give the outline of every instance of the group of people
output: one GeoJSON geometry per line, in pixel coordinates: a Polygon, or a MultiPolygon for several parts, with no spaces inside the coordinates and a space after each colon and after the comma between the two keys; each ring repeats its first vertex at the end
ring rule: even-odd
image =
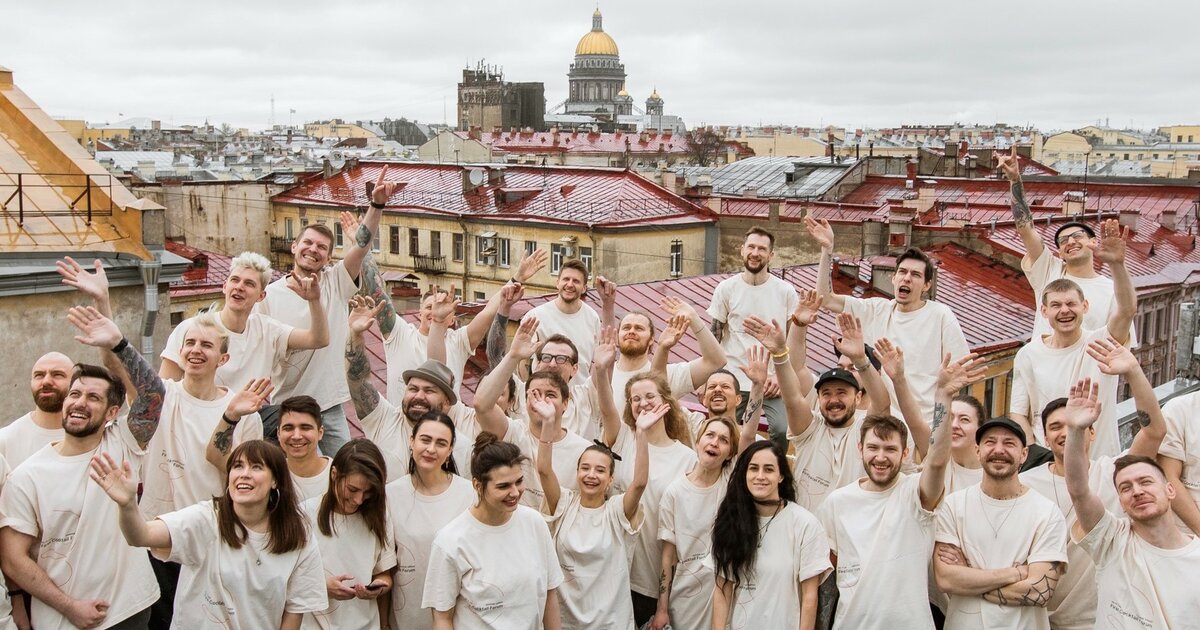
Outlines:
{"type": "Polygon", "coordinates": [[[743,269],[714,288],[705,322],[694,305],[670,296],[658,304],[669,324],[659,332],[649,311],[616,312],[616,285],[574,260],[561,264],[554,297],[523,315],[509,340],[510,314],[550,256],[538,249],[513,268],[513,277],[466,326],[458,326],[454,286],[425,295],[415,325],[396,313],[369,252],[383,208],[397,187],[381,171],[365,215],[340,218],[352,242],[336,253],[332,231],[308,224],[291,245],[293,268],[276,282],[266,258],[250,252],[233,258],[222,305],[184,321],[170,334],[157,372],[114,324],[104,267],[59,261],[63,281],[89,300],[64,314],[80,345],[99,349],[97,362],[47,352],[31,368],[32,411],[0,429],[0,563],[9,597],[0,604],[0,628],[132,628],[651,629],[846,628],[1191,628],[1200,623],[1200,600],[1185,578],[1200,574],[1200,393],[1160,406],[1133,353],[1136,293],[1124,264],[1125,238],[1116,223],[1065,222],[1050,250],[1032,225],[1015,153],[996,160],[1011,182],[1013,216],[1027,251],[1022,263],[1040,308],[1032,339],[1016,355],[1009,412],[998,416],[964,391],[996,370],[971,351],[951,309],[929,298],[936,263],[916,248],[896,256],[891,299],[838,295],[831,284],[834,232],[824,220],[804,219],[821,252],[817,286],[799,291],[769,272],[776,240],[768,230],[752,228],[741,246],[743,269]],[[1138,409],[1132,445],[1122,450],[1114,407],[1122,379],[1138,409]],[[377,390],[365,341],[373,326],[384,339],[386,391],[377,390]],[[467,403],[462,385],[466,363],[483,343],[490,365],[467,403]],[[834,313],[840,334],[828,340],[807,335],[822,310],[834,313]],[[839,363],[809,368],[807,344],[831,343],[839,363]],[[673,364],[670,349],[692,335],[700,358],[673,364]],[[345,404],[351,404],[363,437],[352,439],[345,404]],[[589,284],[600,294],[600,312],[583,302],[589,284]]]}

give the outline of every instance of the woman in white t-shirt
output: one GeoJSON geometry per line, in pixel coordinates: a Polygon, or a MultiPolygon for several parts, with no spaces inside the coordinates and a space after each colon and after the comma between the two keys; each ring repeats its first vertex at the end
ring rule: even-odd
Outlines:
{"type": "Polygon", "coordinates": [[[459,474],[454,452],[458,437],[453,419],[444,414],[432,411],[420,416],[412,430],[409,453],[408,474],[388,484],[386,492],[396,548],[397,566],[392,594],[392,629],[397,630],[433,630],[433,619],[429,610],[422,607],[422,598],[432,543],[438,532],[448,523],[471,507],[476,497],[470,482],[459,474]]]}
{"type": "Polygon", "coordinates": [[[392,571],[396,565],[395,548],[391,533],[385,493],[386,465],[378,446],[360,437],[344,444],[334,456],[330,471],[328,488],[323,495],[305,501],[301,507],[315,529],[324,569],[329,607],[322,611],[305,615],[302,627],[306,629],[370,630],[381,627],[379,599],[392,588],[392,571]]]}
{"type": "Polygon", "coordinates": [[[237,630],[256,630],[260,628],[300,629],[303,614],[327,609],[324,574],[316,538],[309,534],[306,520],[299,507],[296,492],[290,480],[285,457],[278,446],[259,440],[250,440],[233,449],[226,463],[227,486],[224,495],[145,522],[136,503],[136,486],[128,460],[119,468],[110,456],[92,458],[90,477],[120,506],[119,524],[128,545],[150,548],[158,558],[182,564],[174,609],[173,628],[231,628],[237,630]]]}
{"type": "Polygon", "coordinates": [[[548,528],[540,512],[520,504],[525,482],[522,465],[527,459],[515,444],[503,441],[485,430],[476,439],[472,459],[472,484],[477,496],[476,504],[445,526],[436,536],[432,546],[422,603],[423,607],[432,609],[434,629],[481,630],[497,628],[561,630],[557,590],[563,579],[548,528]]]}
{"type": "Polygon", "coordinates": [[[739,457],[714,523],[711,562],[716,575],[711,628],[742,630],[749,628],[795,628],[813,630],[816,621],[818,585],[831,568],[827,537],[817,518],[795,502],[795,483],[787,459],[766,440],[749,446],[739,457]]]}
{"type": "MultiPolygon", "coordinates": [[[[551,516],[550,527],[565,580],[558,590],[563,629],[623,630],[634,626],[634,613],[629,593],[629,552],[641,523],[639,504],[648,479],[649,459],[646,430],[660,421],[671,408],[664,403],[656,408],[642,412],[637,419],[635,433],[635,455],[632,462],[624,461],[623,467],[633,466],[631,481],[623,494],[607,497],[617,463],[623,459],[601,443],[588,446],[578,458],[575,478],[577,491],[562,487],[553,466],[554,441],[539,439],[537,469],[544,495],[543,511],[551,516]]],[[[562,421],[561,402],[544,398],[540,390],[530,389],[528,407],[549,430],[549,435],[559,435],[562,421]]]]}
{"type": "Polygon", "coordinates": [[[658,539],[662,542],[662,582],[657,611],[649,626],[651,630],[662,630],[669,625],[675,628],[711,628],[711,605],[714,582],[713,571],[703,565],[710,552],[713,521],[726,491],[732,462],[739,452],[740,432],[732,420],[724,417],[712,417],[704,420],[698,427],[696,448],[698,462],[686,475],[677,479],[668,486],[660,502],[658,539]]]}

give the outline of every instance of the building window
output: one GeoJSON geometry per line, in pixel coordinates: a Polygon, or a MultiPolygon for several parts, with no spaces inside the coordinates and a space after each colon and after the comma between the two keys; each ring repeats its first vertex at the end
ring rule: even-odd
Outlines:
{"type": "Polygon", "coordinates": [[[293,218],[289,217],[285,219],[285,235],[288,240],[294,240],[294,223],[293,218]]]}
{"type": "Polygon", "coordinates": [[[474,291],[474,302],[483,302],[487,300],[485,293],[481,291],[474,291]]]}
{"type": "Polygon", "coordinates": [[[464,260],[464,235],[461,233],[454,233],[452,236],[452,259],[455,261],[460,262],[464,260]]]}
{"type": "Polygon", "coordinates": [[[485,252],[487,249],[487,242],[485,238],[481,236],[476,236],[476,240],[475,263],[480,265],[489,264],[485,252]]]}
{"type": "Polygon", "coordinates": [[[442,250],[441,235],[440,231],[430,231],[430,257],[439,258],[442,256],[442,250]]]}
{"type": "Polygon", "coordinates": [[[340,221],[334,223],[334,242],[335,248],[344,248],[344,233],[340,221]]]}
{"type": "Polygon", "coordinates": [[[463,292],[461,288],[455,288],[454,291],[454,296],[456,300],[462,300],[463,294],[463,292]]]}
{"type": "Polygon", "coordinates": [[[420,255],[419,238],[419,230],[415,228],[408,228],[408,235],[409,247],[410,255],[415,256],[413,257],[420,255]]]}
{"type": "Polygon", "coordinates": [[[561,270],[564,259],[564,246],[559,244],[551,244],[550,271],[551,275],[557,275],[561,270]]]}
{"type": "Polygon", "coordinates": [[[592,265],[593,251],[591,247],[580,247],[580,260],[585,266],[590,276],[592,270],[592,265]]]}
{"type": "Polygon", "coordinates": [[[498,239],[498,246],[499,266],[506,267],[510,266],[510,239],[498,239]]]}
{"type": "Polygon", "coordinates": [[[524,255],[528,257],[533,255],[537,248],[537,242],[532,240],[525,240],[524,243],[524,255]]]}
{"type": "Polygon", "coordinates": [[[372,247],[372,252],[377,253],[381,251],[381,243],[382,235],[381,231],[377,230],[374,236],[372,247]]]}
{"type": "Polygon", "coordinates": [[[681,240],[676,239],[671,242],[670,251],[670,276],[673,278],[681,277],[683,273],[683,244],[681,240]]]}
{"type": "Polygon", "coordinates": [[[400,227],[394,225],[389,227],[389,253],[394,254],[400,254],[400,227]]]}

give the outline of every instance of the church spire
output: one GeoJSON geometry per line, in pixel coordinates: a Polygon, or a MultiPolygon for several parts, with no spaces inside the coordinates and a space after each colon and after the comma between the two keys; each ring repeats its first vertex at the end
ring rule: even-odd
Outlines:
{"type": "Polygon", "coordinates": [[[592,21],[592,31],[602,31],[602,18],[601,13],[598,7],[597,7],[593,14],[592,21]]]}

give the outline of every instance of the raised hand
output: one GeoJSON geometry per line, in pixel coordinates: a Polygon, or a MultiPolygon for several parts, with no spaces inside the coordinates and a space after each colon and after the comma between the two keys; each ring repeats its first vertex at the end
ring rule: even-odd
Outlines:
{"type": "Polygon", "coordinates": [[[660,334],[658,341],[659,348],[657,352],[664,352],[668,351],[679,342],[688,329],[690,322],[687,316],[679,314],[671,317],[667,325],[660,334]]]}
{"type": "Polygon", "coordinates": [[[1021,175],[1018,155],[1015,143],[1011,148],[1010,154],[1006,156],[999,152],[993,154],[996,168],[1002,171],[1010,182],[1017,182],[1021,181],[1021,175]]]}
{"type": "Polygon", "coordinates": [[[786,349],[786,337],[778,322],[773,320],[769,323],[755,315],[745,319],[743,323],[744,331],[752,336],[762,344],[773,354],[782,354],[786,349]]]}
{"type": "Polygon", "coordinates": [[[121,342],[123,336],[116,324],[93,307],[73,306],[68,311],[68,320],[82,333],[74,337],[75,341],[90,346],[106,349],[112,349],[121,342]]]}
{"type": "Polygon", "coordinates": [[[381,301],[377,305],[371,296],[354,295],[349,302],[351,309],[349,316],[349,329],[354,333],[362,334],[369,330],[375,321],[377,316],[387,304],[381,301]]]}
{"type": "Polygon", "coordinates": [[[385,205],[400,186],[400,182],[384,182],[387,169],[386,164],[382,168],[373,188],[371,196],[371,202],[376,205],[385,205]]]}
{"type": "Polygon", "coordinates": [[[882,368],[889,378],[894,380],[898,378],[904,378],[904,356],[903,351],[900,347],[893,344],[886,338],[881,338],[877,340],[874,348],[876,357],[880,362],[882,368]]]}
{"type": "Polygon", "coordinates": [[[56,262],[56,270],[62,278],[63,284],[74,288],[94,299],[102,300],[107,298],[109,285],[102,261],[97,258],[94,262],[94,270],[90,273],[71,257],[67,256],[62,260],[56,262]]]}
{"type": "Polygon", "coordinates": [[[864,335],[860,319],[849,312],[843,312],[836,317],[841,333],[841,337],[833,336],[832,340],[836,349],[851,360],[855,365],[862,365],[866,360],[864,335]]]}
{"type": "Polygon", "coordinates": [[[451,284],[448,291],[441,291],[437,285],[433,285],[432,290],[433,294],[431,316],[432,320],[449,326],[461,301],[455,298],[455,285],[451,284]]]}
{"type": "Polygon", "coordinates": [[[609,280],[603,276],[596,276],[594,283],[601,297],[602,304],[610,305],[615,303],[617,291],[617,284],[609,280]]]}
{"type": "Polygon", "coordinates": [[[764,386],[768,378],[768,351],[763,346],[753,346],[747,349],[747,355],[745,364],[740,368],[746,375],[752,383],[760,386],[764,386]]]}
{"type": "Polygon", "coordinates": [[[517,282],[523,283],[546,267],[549,260],[549,252],[544,249],[537,249],[531,255],[523,257],[519,263],[514,278],[517,282]]]}
{"type": "Polygon", "coordinates": [[[832,249],[834,240],[834,233],[828,221],[824,219],[814,219],[811,215],[806,215],[803,220],[805,227],[812,238],[824,249],[832,249]]]}
{"type": "Polygon", "coordinates": [[[937,388],[949,397],[955,396],[959,390],[983,378],[986,373],[986,364],[980,362],[977,354],[973,353],[964,356],[955,361],[951,361],[951,355],[947,352],[943,358],[942,365],[938,375],[937,388]]]}
{"type": "Polygon", "coordinates": [[[671,296],[666,296],[660,300],[660,308],[665,312],[672,316],[683,315],[687,317],[689,322],[695,322],[699,319],[697,312],[691,304],[677,297],[671,296]]]}
{"type": "Polygon", "coordinates": [[[1089,343],[1086,349],[1088,355],[1097,362],[1102,373],[1109,375],[1124,375],[1134,372],[1140,368],[1139,362],[1130,349],[1117,342],[1113,337],[1109,336],[1106,340],[1097,339],[1089,343]]]}
{"type": "Polygon", "coordinates": [[[547,423],[554,423],[555,409],[552,403],[546,400],[543,393],[540,390],[532,389],[528,391],[528,405],[532,413],[536,415],[543,424],[544,428],[547,423]]]}
{"type": "Polygon", "coordinates": [[[136,499],[137,483],[134,477],[130,463],[126,460],[119,466],[110,454],[105,452],[93,457],[90,464],[89,477],[116,503],[121,506],[128,506],[133,504],[136,499]]]}
{"type": "Polygon", "coordinates": [[[616,326],[601,326],[593,352],[592,363],[595,366],[602,369],[611,368],[615,363],[617,351],[617,335],[616,326]]]}
{"type": "Polygon", "coordinates": [[[269,378],[253,379],[231,399],[226,409],[226,414],[230,417],[240,418],[258,412],[267,401],[273,390],[273,386],[269,378]]]}
{"type": "Polygon", "coordinates": [[[354,213],[347,211],[342,211],[339,216],[339,221],[342,227],[342,231],[343,235],[354,235],[357,231],[360,223],[354,213]]]}
{"type": "Polygon", "coordinates": [[[1072,428],[1084,429],[1091,427],[1098,419],[1102,410],[1102,405],[1098,400],[1099,383],[1092,383],[1091,378],[1083,378],[1070,388],[1067,405],[1063,408],[1066,415],[1064,419],[1072,428]]]}
{"type": "Polygon", "coordinates": [[[1088,246],[1093,252],[1094,257],[1110,265],[1124,263],[1126,251],[1126,242],[1129,236],[1129,228],[1122,228],[1117,219],[1109,219],[1101,222],[1099,238],[1092,241],[1088,246]]]}
{"type": "Polygon", "coordinates": [[[518,301],[523,298],[524,288],[523,284],[517,283],[509,283],[502,287],[500,291],[501,297],[501,305],[500,303],[501,312],[506,312],[518,301]]]}
{"type": "Polygon", "coordinates": [[[321,296],[320,285],[316,276],[311,277],[297,278],[296,274],[292,273],[287,276],[286,285],[292,291],[305,300],[310,302],[319,300],[321,296]]]}
{"type": "Polygon", "coordinates": [[[799,295],[799,302],[797,308],[792,314],[792,321],[798,325],[806,326],[815,322],[822,304],[822,299],[818,291],[813,290],[803,289],[798,291],[799,295]]]}
{"type": "Polygon", "coordinates": [[[529,316],[522,321],[515,334],[509,349],[510,353],[519,360],[527,359],[533,355],[536,345],[534,339],[539,323],[537,317],[529,316]]]}
{"type": "Polygon", "coordinates": [[[663,403],[650,410],[644,411],[639,414],[635,421],[635,427],[638,432],[643,432],[647,431],[670,411],[670,407],[667,403],[663,403]]]}

